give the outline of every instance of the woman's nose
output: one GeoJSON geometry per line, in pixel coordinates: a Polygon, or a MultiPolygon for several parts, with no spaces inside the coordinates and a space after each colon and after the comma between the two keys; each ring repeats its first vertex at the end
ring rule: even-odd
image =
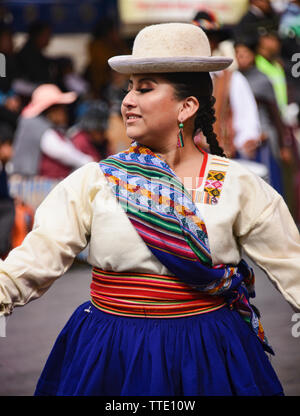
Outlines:
{"type": "Polygon", "coordinates": [[[134,94],[132,90],[126,94],[126,95],[123,100],[122,105],[126,107],[126,108],[131,107],[135,107],[136,105],[135,95],[134,94]]]}

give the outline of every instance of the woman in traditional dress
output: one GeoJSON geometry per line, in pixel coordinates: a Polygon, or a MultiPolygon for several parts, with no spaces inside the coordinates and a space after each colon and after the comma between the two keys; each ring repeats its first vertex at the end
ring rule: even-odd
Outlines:
{"type": "Polygon", "coordinates": [[[283,389],[270,363],[267,353],[273,353],[260,322],[257,311],[250,301],[254,294],[254,272],[241,257],[241,248],[265,271],[286,299],[296,310],[300,310],[300,240],[298,231],[281,196],[260,178],[239,164],[224,157],[213,130],[214,115],[211,78],[208,72],[224,69],[231,63],[231,59],[211,56],[208,40],[203,31],[194,25],[181,23],[169,23],[146,27],[136,37],[132,55],[110,58],[109,63],[112,68],[130,76],[128,90],[122,104],[122,112],[128,136],[134,140],[130,148],[99,162],[90,162],[64,179],[49,195],[37,210],[34,228],[22,245],[11,252],[5,262],[1,262],[0,293],[1,315],[8,315],[13,309],[42,295],[71,265],[75,256],[89,243],[89,262],[92,266],[91,300],[78,307],[57,339],[37,385],[35,395],[282,395],[283,389]],[[194,146],[193,137],[200,128],[210,144],[210,154],[194,146]]]}

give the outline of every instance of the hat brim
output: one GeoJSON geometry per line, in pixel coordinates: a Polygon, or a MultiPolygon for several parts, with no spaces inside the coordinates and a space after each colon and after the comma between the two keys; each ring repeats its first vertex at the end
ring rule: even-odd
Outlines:
{"type": "Polygon", "coordinates": [[[76,100],[78,96],[76,92],[71,91],[69,92],[62,93],[61,97],[59,101],[59,104],[68,104],[72,103],[76,100]]]}
{"type": "Polygon", "coordinates": [[[108,63],[111,68],[120,73],[127,74],[152,73],[188,72],[213,72],[225,69],[230,66],[233,61],[232,58],[215,56],[209,57],[167,57],[135,58],[130,55],[122,55],[109,58],[108,63]]]}
{"type": "Polygon", "coordinates": [[[74,92],[67,92],[65,93],[61,93],[57,98],[51,99],[46,99],[43,101],[35,102],[31,102],[23,109],[22,116],[27,118],[31,118],[35,117],[39,115],[48,108],[52,106],[52,105],[65,104],[70,104],[74,102],[77,98],[77,94],[74,92]]]}

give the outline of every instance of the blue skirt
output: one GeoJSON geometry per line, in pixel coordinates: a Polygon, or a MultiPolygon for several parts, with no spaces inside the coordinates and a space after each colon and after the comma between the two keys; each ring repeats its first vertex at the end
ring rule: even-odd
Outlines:
{"type": "Polygon", "coordinates": [[[173,318],[135,318],[116,316],[101,311],[88,302],[77,308],[58,337],[48,359],[38,382],[35,395],[40,396],[172,396],[251,395],[283,395],[283,389],[259,340],[239,314],[224,307],[216,311],[189,317],[173,318]]]}

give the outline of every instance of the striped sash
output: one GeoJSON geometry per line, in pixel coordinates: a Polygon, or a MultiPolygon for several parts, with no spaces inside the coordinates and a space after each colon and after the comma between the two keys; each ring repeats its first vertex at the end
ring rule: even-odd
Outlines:
{"type": "Polygon", "coordinates": [[[171,276],[152,274],[125,272],[121,273],[119,272],[105,271],[98,268],[93,268],[91,288],[91,296],[94,306],[108,313],[125,316],[136,317],[169,318],[189,316],[210,312],[221,308],[226,305],[224,297],[220,296],[213,297],[202,293],[181,282],[178,278],[171,276]]]}

